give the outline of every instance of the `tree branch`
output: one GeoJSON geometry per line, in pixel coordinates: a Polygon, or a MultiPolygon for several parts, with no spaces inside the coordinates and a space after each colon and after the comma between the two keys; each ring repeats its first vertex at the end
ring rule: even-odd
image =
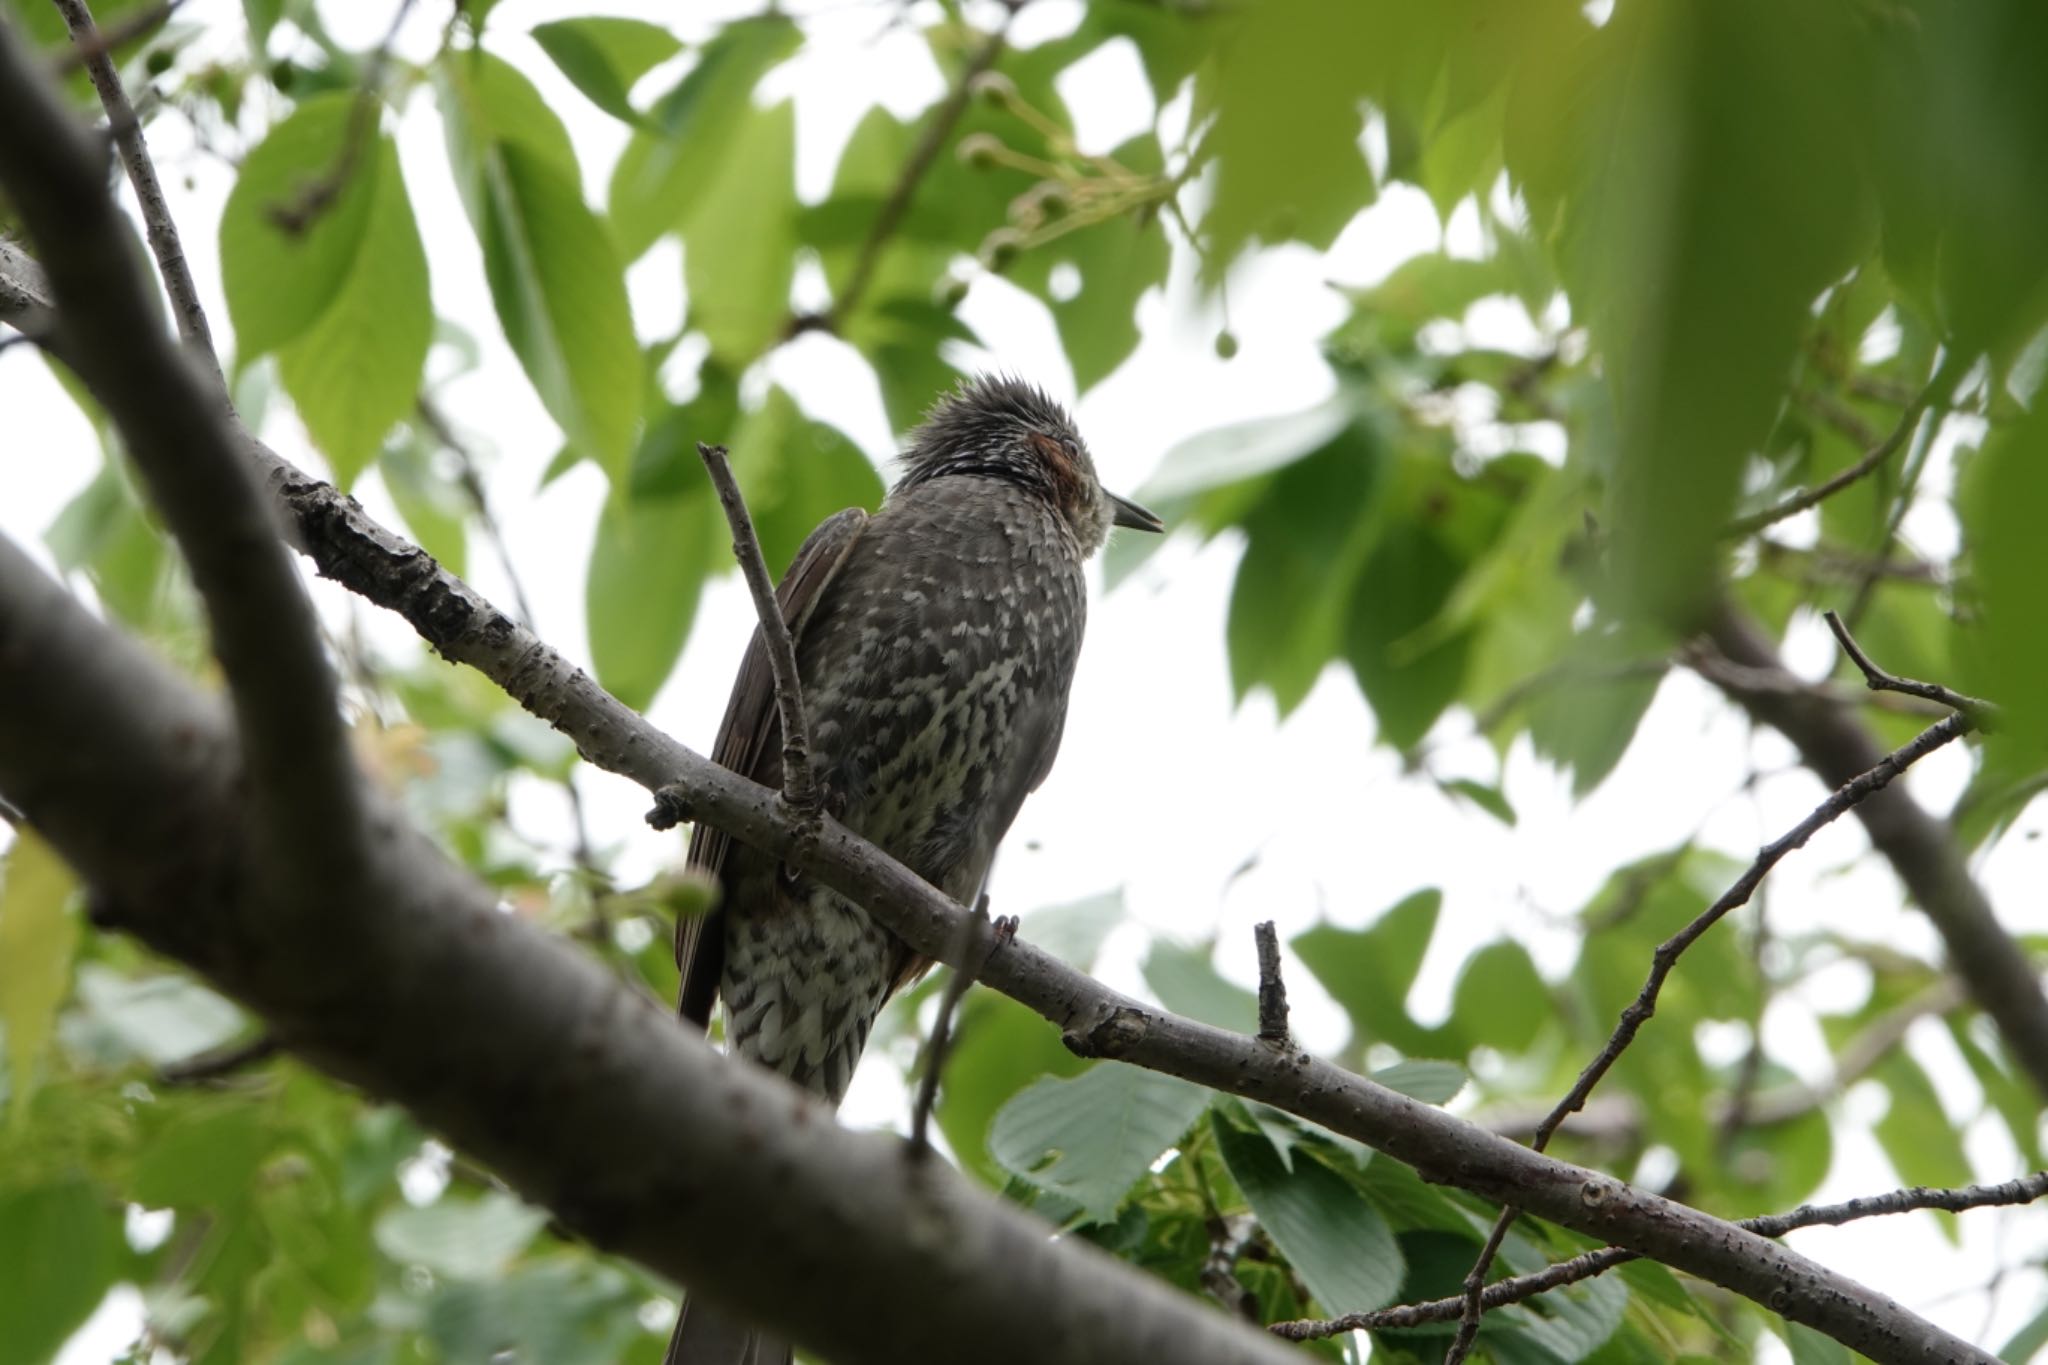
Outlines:
{"type": "MultiPolygon", "coordinates": [[[[1967,715],[1949,715],[1844,784],[1791,829],[1761,849],[1747,869],[1721,897],[1655,950],[1650,970],[1635,999],[1625,1009],[1601,1052],[1584,1068],[1568,1092],[1537,1127],[1530,1146],[1542,1152],[1567,1116],[1579,1109],[1653,1014],[1662,986],[1681,955],[1725,915],[1747,902],[1765,877],[1787,854],[1805,845],[1815,833],[1884,788],[1919,759],[1967,733],[1972,725],[1967,715]]],[[[1446,1359],[1451,1365],[1464,1358],[1475,1337],[1484,1305],[1485,1279],[1507,1230],[1521,1210],[1511,1204],[1502,1208],[1488,1240],[1465,1281],[1465,1312],[1446,1359]]]]}
{"type": "MultiPolygon", "coordinates": [[[[164,336],[150,301],[150,285],[126,246],[126,227],[106,190],[93,137],[72,115],[45,73],[10,28],[0,30],[1,180],[43,253],[66,355],[111,414],[185,558],[208,612],[214,647],[228,682],[252,784],[251,820],[274,856],[268,871],[316,893],[301,914],[355,888],[366,862],[357,775],[316,619],[280,537],[274,510],[255,485],[222,391],[193,364],[193,346],[177,346],[164,336]]],[[[176,243],[137,129],[123,145],[148,212],[161,217],[171,248],[176,243]]],[[[126,103],[103,53],[93,67],[110,108],[126,103]]],[[[75,32],[92,32],[82,0],[58,0],[75,32]]],[[[190,325],[204,327],[194,296],[179,301],[190,325]]]]}
{"type": "MultiPolygon", "coordinates": [[[[1942,936],[1953,970],[1965,981],[1974,1000],[1992,1018],[2014,1060],[2042,1096],[2048,1097],[2048,1006],[2036,968],[1999,922],[1983,891],[1972,878],[1950,828],[1927,814],[1908,794],[1896,788],[1860,805],[1856,813],[1871,841],[1942,936]]],[[[1707,669],[1701,673],[1752,716],[1782,732],[1800,752],[1803,761],[1824,783],[1839,783],[1868,768],[1881,756],[1877,743],[1853,715],[1842,708],[1786,688],[1746,685],[1740,675],[1707,669]]],[[[1762,676],[1798,681],[1779,661],[1772,645],[1752,621],[1725,605],[1709,627],[1708,638],[1723,657],[1762,676]]]]}
{"type": "Polygon", "coordinates": [[[1863,674],[1868,688],[1874,692],[1892,692],[1923,699],[1968,715],[1979,727],[1994,729],[1999,709],[1992,703],[1956,692],[1942,685],[1909,679],[1892,674],[1878,666],[1861,648],[1838,612],[1831,609],[1824,612],[1824,619],[1845,653],[1863,674]]]}
{"type": "Polygon", "coordinates": [[[840,1129],[825,1108],[765,1069],[731,1063],[567,943],[497,909],[493,892],[450,865],[397,811],[375,796],[386,891],[333,922],[303,918],[243,863],[239,766],[227,716],[143,648],[89,615],[6,540],[0,543],[0,786],[20,794],[31,820],[148,945],[197,969],[259,1013],[284,1046],[347,1082],[400,1103],[601,1249],[629,1257],[848,1365],[947,1358],[967,1339],[991,1365],[1118,1365],[1135,1359],[1287,1365],[1288,1349],[1073,1239],[1052,1241],[1045,1223],[981,1191],[941,1163],[909,1161],[899,1140],[840,1129]]]}
{"type": "Polygon", "coordinates": [[[753,599],[771,672],[783,741],[782,753],[784,796],[792,808],[803,815],[814,815],[822,808],[822,798],[812,772],[809,757],[809,736],[793,639],[744,500],[730,467],[725,447],[698,442],[697,449],[713,483],[733,535],[732,549],[753,599]]]}
{"type": "MultiPolygon", "coordinates": [[[[76,50],[107,114],[111,131],[141,210],[149,244],[161,271],[164,288],[171,300],[180,335],[204,359],[225,392],[208,323],[163,191],[148,153],[140,121],[121,83],[108,44],[97,28],[85,0],[51,0],[63,19],[76,50]]],[[[12,82],[20,78],[12,73],[4,78],[12,82]]],[[[21,127],[10,123],[18,137],[21,127]]]]}
{"type": "Polygon", "coordinates": [[[1869,445],[1866,453],[1854,463],[1811,489],[1802,489],[1771,506],[1730,522],[1722,534],[1730,538],[1741,538],[1813,507],[1871,474],[1891,458],[1905,445],[1932,403],[1954,383],[1957,366],[1945,359],[1922,389],[1906,407],[1892,431],[1882,441],[1869,445]]]}
{"type": "MultiPolygon", "coordinates": [[[[1913,1187],[1825,1206],[1804,1206],[1791,1212],[1743,1220],[1737,1225],[1763,1236],[1777,1238],[1793,1230],[1818,1225],[1839,1225],[1864,1218],[1927,1209],[1958,1212],[1981,1207],[2023,1205],[2048,1195],[2048,1172],[2038,1172],[2009,1182],[1948,1189],[1913,1187]]],[[[1326,1319],[1305,1319],[1271,1324],[1267,1330],[1290,1341],[1307,1341],[1362,1331],[1411,1328],[1452,1320],[1462,1313],[1465,1299],[1460,1295],[1326,1319]]],[[[1598,1275],[1638,1257],[1635,1253],[1612,1247],[1593,1251],[1529,1274],[1493,1283],[1484,1290],[1484,1306],[1491,1311],[1598,1275]]]]}
{"type": "Polygon", "coordinates": [[[1258,967],[1258,1039],[1278,1047],[1291,1047],[1288,1002],[1283,978],[1275,924],[1269,920],[1255,925],[1255,939],[1258,967]]]}

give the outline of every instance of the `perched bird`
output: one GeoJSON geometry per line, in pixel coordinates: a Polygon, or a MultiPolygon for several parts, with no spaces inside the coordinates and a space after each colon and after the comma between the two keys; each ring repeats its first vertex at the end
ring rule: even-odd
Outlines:
{"type": "MultiPolygon", "coordinates": [[[[964,905],[977,899],[997,848],[1027,794],[1045,779],[1058,748],[1085,619],[1084,562],[1117,526],[1159,532],[1161,521],[1138,505],[1104,491],[1069,416],[1040,390],[1012,379],[982,377],[941,398],[909,439],[902,476],[874,516],[850,508],[825,521],[805,542],[777,592],[795,643],[815,772],[833,815],[964,905]]],[[[677,924],[681,1015],[705,1027],[715,998],[723,998],[730,1049],[837,1105],[883,1002],[930,964],[842,895],[701,823],[692,834],[688,863],[721,881],[720,908],[677,924]]],[[[781,732],[765,646],[758,628],[745,653],[712,755],[717,762],[771,788],[782,784],[781,732]]],[[[668,1365],[774,1365],[791,1360],[790,1348],[688,1301],[669,1347],[668,1365]]]]}

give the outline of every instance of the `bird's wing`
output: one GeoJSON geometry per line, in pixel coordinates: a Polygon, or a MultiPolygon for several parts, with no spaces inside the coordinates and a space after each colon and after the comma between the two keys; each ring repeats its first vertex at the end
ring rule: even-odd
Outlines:
{"type": "MultiPolygon", "coordinates": [[[[711,756],[717,764],[756,781],[780,781],[780,731],[772,674],[761,629],[757,626],[745,651],[711,756]]],[[[778,588],[777,598],[794,640],[801,643],[806,624],[868,523],[867,512],[851,507],[826,520],[805,541],[778,588]]],[[[674,946],[681,975],[678,1005],[680,1015],[700,1026],[707,1026],[723,965],[722,911],[678,919],[674,946]]],[[[723,882],[730,839],[725,833],[702,821],[694,825],[686,865],[723,882]]]]}

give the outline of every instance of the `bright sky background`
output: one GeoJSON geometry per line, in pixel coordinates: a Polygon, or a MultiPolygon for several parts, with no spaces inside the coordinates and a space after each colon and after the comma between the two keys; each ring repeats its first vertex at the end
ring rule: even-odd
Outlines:
{"type": "MultiPolygon", "coordinates": [[[[1694,836],[1745,861],[1824,794],[1781,739],[1750,728],[1705,685],[1684,672],[1667,680],[1627,760],[1590,800],[1573,805],[1567,783],[1519,743],[1506,762],[1505,787],[1521,818],[1514,830],[1445,797],[1373,742],[1373,720],[1349,674],[1334,667],[1285,725],[1263,694],[1234,707],[1223,648],[1222,613],[1241,543],[1227,536],[1203,548],[1177,537],[1113,594],[1097,594],[1059,765],[1016,822],[991,886],[998,913],[1030,911],[1123,887],[1133,920],[1111,939],[1100,974],[1120,989],[1143,991],[1137,968],[1152,934],[1191,943],[1216,935],[1224,974],[1253,983],[1252,924],[1271,917],[1285,938],[1322,918],[1360,926],[1415,888],[1443,887],[1444,915],[1411,1004],[1425,1020],[1443,1016],[1457,967],[1471,949],[1502,933],[1522,940],[1552,975],[1569,965],[1578,939],[1573,915],[1616,865],[1694,836]]],[[[1197,296],[1184,250],[1167,289],[1140,303],[1144,344],[1122,368],[1073,407],[1106,485],[1132,493],[1178,440],[1223,424],[1300,409],[1333,389],[1315,342],[1345,311],[1328,282],[1368,284],[1444,238],[1422,193],[1392,185],[1326,256],[1291,247],[1249,259],[1230,279],[1231,324],[1243,347],[1230,363],[1212,352],[1221,313],[1197,296]]],[[[490,456],[489,487],[544,637],[585,667],[582,578],[603,487],[589,464],[534,492],[560,439],[497,331],[474,240],[454,194],[433,100],[417,90],[396,128],[442,314],[469,325],[483,345],[483,367],[445,390],[445,408],[490,456]]],[[[1990,1301],[1981,1290],[1997,1261],[2048,1255],[2048,1218],[1983,1210],[1964,1217],[1961,1248],[1950,1247],[1927,1214],[1793,1234],[1792,1245],[1994,1348],[2038,1307],[2035,1275],[1990,1301]]],[[[917,32],[938,8],[823,0],[802,55],[769,79],[767,97],[798,96],[800,192],[815,200],[871,91],[901,115],[923,109],[943,83],[917,32]]],[[[99,467],[91,431],[27,346],[0,351],[0,531],[42,557],[41,531],[99,467]]],[[[1787,929],[1823,924],[1930,956],[1937,940],[1876,859],[1853,821],[1843,821],[1790,859],[1770,882],[1771,914],[1787,929]]],[[[626,132],[576,94],[524,34],[535,22],[591,10],[657,19],[692,40],[751,5],[504,0],[490,18],[491,45],[536,80],[573,132],[596,204],[626,132]]],[[[752,615],[735,577],[710,590],[681,663],[650,717],[700,751],[709,746],[752,615]]],[[[772,378],[883,461],[895,446],[872,379],[849,348],[814,332],[772,354],[747,381],[755,394],[772,378]]],[[[229,342],[213,228],[232,180],[229,168],[194,149],[184,121],[167,115],[150,129],[218,337],[229,342]]],[[[1001,280],[979,280],[962,310],[988,347],[960,361],[1018,372],[1071,402],[1074,385],[1047,312],[1001,280]]],[[[1108,150],[1154,117],[1133,49],[1121,42],[1095,54],[1062,82],[1085,149],[1108,150]]],[[[1830,1068],[1813,1012],[1851,1007],[1868,989],[1861,968],[1842,967],[1777,998],[1766,1021],[1776,1054],[1816,1081],[1830,1068]]],[[[682,842],[645,829],[646,795],[627,781],[586,770],[581,785],[598,839],[624,842],[627,883],[681,861],[682,842]]],[[[1978,868],[2012,931],[2048,931],[2038,814],[1978,868]]],[[[681,302],[678,249],[664,243],[634,268],[631,288],[643,337],[672,332],[681,302]]],[[[1838,1129],[1835,1164],[1816,1202],[1876,1192],[1897,1183],[1873,1140],[1838,1129]]],[[[1978,1090],[1939,1024],[1923,1020],[1908,1039],[1954,1115],[1975,1110],[1978,1090]]],[[[118,1290],[62,1357],[63,1365],[94,1365],[131,1340],[140,1299],[118,1290]]],[[[900,1125],[908,1107],[891,1067],[862,1068],[844,1111],[852,1125],[900,1125]]],[[[1287,974],[1298,1034],[1314,1049],[1341,1045],[1344,1019],[1298,964],[1287,974]]],[[[1493,752],[1456,713],[1431,737],[1438,774],[1494,779],[1493,752]]],[[[331,622],[354,617],[392,655],[419,647],[403,622],[318,583],[313,586],[331,622]]],[[[566,818],[558,795],[537,782],[514,792],[512,822],[527,835],[564,847],[566,818]]],[[[191,0],[177,22],[205,29],[196,53],[232,52],[244,33],[236,0],[191,0]]],[[[1909,779],[1922,801],[1944,810],[1968,775],[1960,746],[1929,758],[1909,779]]],[[[1530,348],[1538,335],[1519,306],[1490,301],[1466,322],[1493,345],[1530,348]]],[[[1986,1179],[2019,1173],[2018,1154],[1993,1118],[1974,1124],[1967,1145],[1986,1179]]],[[[322,6],[341,42],[370,47],[390,20],[390,4],[322,6]]],[[[1014,29],[1024,47],[1071,30],[1080,0],[1036,0],[1014,29]]],[[[1790,642],[1793,665],[1817,676],[1833,663],[1825,632],[1808,620],[1790,642]]],[[[323,470],[281,401],[264,434],[289,459],[323,470]]],[[[409,17],[399,52],[430,55],[445,7],[429,3],[409,17]]],[[[470,580],[503,605],[511,594],[491,555],[472,542],[470,580]]],[[[1907,524],[1926,550],[1944,553],[1954,532],[1937,506],[1907,524]]],[[[1865,1084],[1839,1102],[1865,1122],[1883,1113],[1884,1092],[1865,1084]]],[[[401,526],[373,473],[356,490],[375,515],[401,526]]],[[[1747,1048],[1746,1030],[1728,1027],[1709,1041],[1729,1060],[1747,1048]]],[[[1476,224],[1452,219],[1451,249],[1476,250],[1476,224]]],[[[816,270],[799,272],[799,299],[822,299],[816,270]]],[[[666,89],[681,62],[651,74],[641,91],[666,89]]],[[[1185,97],[1164,111],[1169,134],[1185,121],[1185,97]]]]}

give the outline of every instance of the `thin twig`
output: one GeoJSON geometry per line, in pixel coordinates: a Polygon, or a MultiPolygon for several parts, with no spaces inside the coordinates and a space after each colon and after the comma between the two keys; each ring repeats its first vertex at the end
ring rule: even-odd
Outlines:
{"type": "Polygon", "coordinates": [[[158,1081],[167,1086],[186,1086],[214,1082],[275,1056],[281,1049],[275,1036],[265,1033],[241,1042],[206,1051],[181,1061],[163,1066],[158,1073],[158,1081]]]}
{"type": "Polygon", "coordinates": [[[186,0],[160,0],[160,2],[99,31],[93,41],[77,43],[73,50],[54,63],[54,70],[61,75],[67,75],[101,54],[112,54],[131,42],[150,35],[164,24],[172,14],[184,4],[186,0]]]}
{"type": "Polygon", "coordinates": [[[811,768],[807,728],[793,640],[780,606],[753,525],[729,463],[726,447],[699,442],[697,448],[715,486],[733,535],[733,551],[753,597],[772,675],[783,739],[783,796],[792,809],[804,814],[817,814],[823,805],[811,768]]]}
{"type": "Polygon", "coordinates": [[[1839,614],[1834,609],[1824,612],[1824,618],[1843,650],[1864,676],[1868,688],[1875,692],[1895,692],[1933,702],[1969,716],[1978,727],[1987,730],[1995,728],[1999,718],[1999,710],[1995,704],[1957,692],[1942,685],[1905,678],[1890,673],[1879,666],[1862,650],[1839,614]]]}
{"type": "Polygon", "coordinates": [[[85,0],[53,0],[106,112],[123,163],[141,209],[148,240],[172,304],[180,334],[190,348],[203,354],[216,381],[225,389],[206,316],[163,190],[148,152],[143,130],[85,0]]]}
{"type": "Polygon", "coordinates": [[[912,1112],[909,1140],[912,1156],[921,1157],[929,1152],[928,1125],[936,1100],[939,1082],[953,1041],[953,1021],[961,999],[998,948],[1014,936],[1018,922],[1011,916],[994,921],[992,935],[979,955],[971,952],[975,936],[989,925],[989,895],[984,891],[978,898],[972,915],[962,919],[957,940],[957,962],[941,999],[924,1051],[921,1077],[912,1112]]]}
{"type": "MultiPolygon", "coordinates": [[[[2005,1183],[1948,1189],[1913,1187],[1825,1206],[1804,1206],[1791,1212],[1741,1220],[1736,1226],[1775,1239],[1802,1227],[1843,1224],[1865,1218],[1929,1209],[1957,1212],[1983,1207],[2025,1205],[2048,1195],[2048,1172],[2038,1172],[2005,1183]]],[[[1272,1323],[1267,1330],[1294,1342],[1321,1339],[1354,1332],[1412,1328],[1457,1318],[1466,1302],[1461,1295],[1321,1320],[1309,1319],[1272,1323]]],[[[1639,1257],[1633,1252],[1611,1247],[1589,1252],[1534,1273],[1503,1280],[1485,1288],[1484,1307],[1493,1310],[1597,1275],[1639,1257]]]]}
{"type": "MultiPolygon", "coordinates": [[[[1957,352],[1948,352],[1938,364],[1933,382],[1941,382],[1931,409],[1935,419],[1920,424],[1904,462],[1883,531],[1871,548],[1873,561],[1881,565],[1889,562],[1906,514],[1910,511],[1945,417],[1954,405],[1955,390],[1970,368],[1957,352]]],[[[1863,578],[1845,616],[1850,622],[1860,623],[1882,575],[1872,571],[1863,578]]]]}
{"type": "MultiPolygon", "coordinates": [[[[1858,461],[1816,486],[1796,492],[1772,506],[1732,521],[1723,532],[1728,537],[1744,537],[1814,506],[1870,475],[1898,452],[1916,430],[1922,418],[1946,386],[1953,382],[1950,367],[1944,362],[1907,407],[1888,436],[1870,447],[1858,461]]],[[[1839,414],[1828,413],[1829,419],[1866,434],[1868,429],[1853,412],[1843,408],[1839,414]]]]}
{"type": "MultiPolygon", "coordinates": [[[[1637,996],[1623,1011],[1607,1043],[1581,1073],[1569,1091],[1538,1126],[1530,1145],[1542,1152],[1565,1118],[1579,1108],[1654,1012],[1661,987],[1681,955],[1723,916],[1747,902],[1770,870],[1789,853],[1807,843],[1815,833],[1886,786],[1921,758],[1968,733],[1976,723],[1970,713],[1959,711],[1942,719],[1904,746],[1886,755],[1877,765],[1846,782],[1789,831],[1761,849],[1749,867],[1719,899],[1656,949],[1648,976],[1637,996]]],[[[1445,1364],[1456,1365],[1469,1350],[1482,1311],[1485,1276],[1509,1225],[1520,1213],[1518,1206],[1503,1207],[1492,1233],[1465,1282],[1464,1315],[1445,1364]]]]}
{"type": "Polygon", "coordinates": [[[1259,1040],[1281,1047],[1290,1045],[1289,1012],[1275,925],[1271,920],[1256,924],[1254,929],[1259,971],[1258,1000],[1259,1040]]]}
{"type": "Polygon", "coordinates": [[[518,621],[530,630],[535,628],[536,618],[503,533],[488,500],[476,460],[467,443],[459,437],[450,421],[431,397],[422,391],[417,400],[416,411],[429,434],[456,458],[459,484],[477,515],[478,521],[509,584],[518,621]]]}
{"type": "MultiPolygon", "coordinates": [[[[1005,48],[1008,19],[1003,26],[990,36],[964,67],[926,125],[868,231],[842,289],[823,319],[793,320],[791,333],[816,328],[830,330],[854,312],[870,285],[884,247],[900,225],[924,176],[933,165],[973,98],[973,79],[992,68],[1005,48]]],[[[1013,17],[1018,5],[1009,6],[1009,15],[1013,17]]]]}
{"type": "Polygon", "coordinates": [[[381,89],[392,46],[415,0],[400,0],[386,32],[366,62],[343,135],[341,147],[326,171],[305,185],[288,201],[273,205],[268,209],[268,218],[287,233],[301,235],[334,205],[354,174],[373,131],[381,89]]]}

